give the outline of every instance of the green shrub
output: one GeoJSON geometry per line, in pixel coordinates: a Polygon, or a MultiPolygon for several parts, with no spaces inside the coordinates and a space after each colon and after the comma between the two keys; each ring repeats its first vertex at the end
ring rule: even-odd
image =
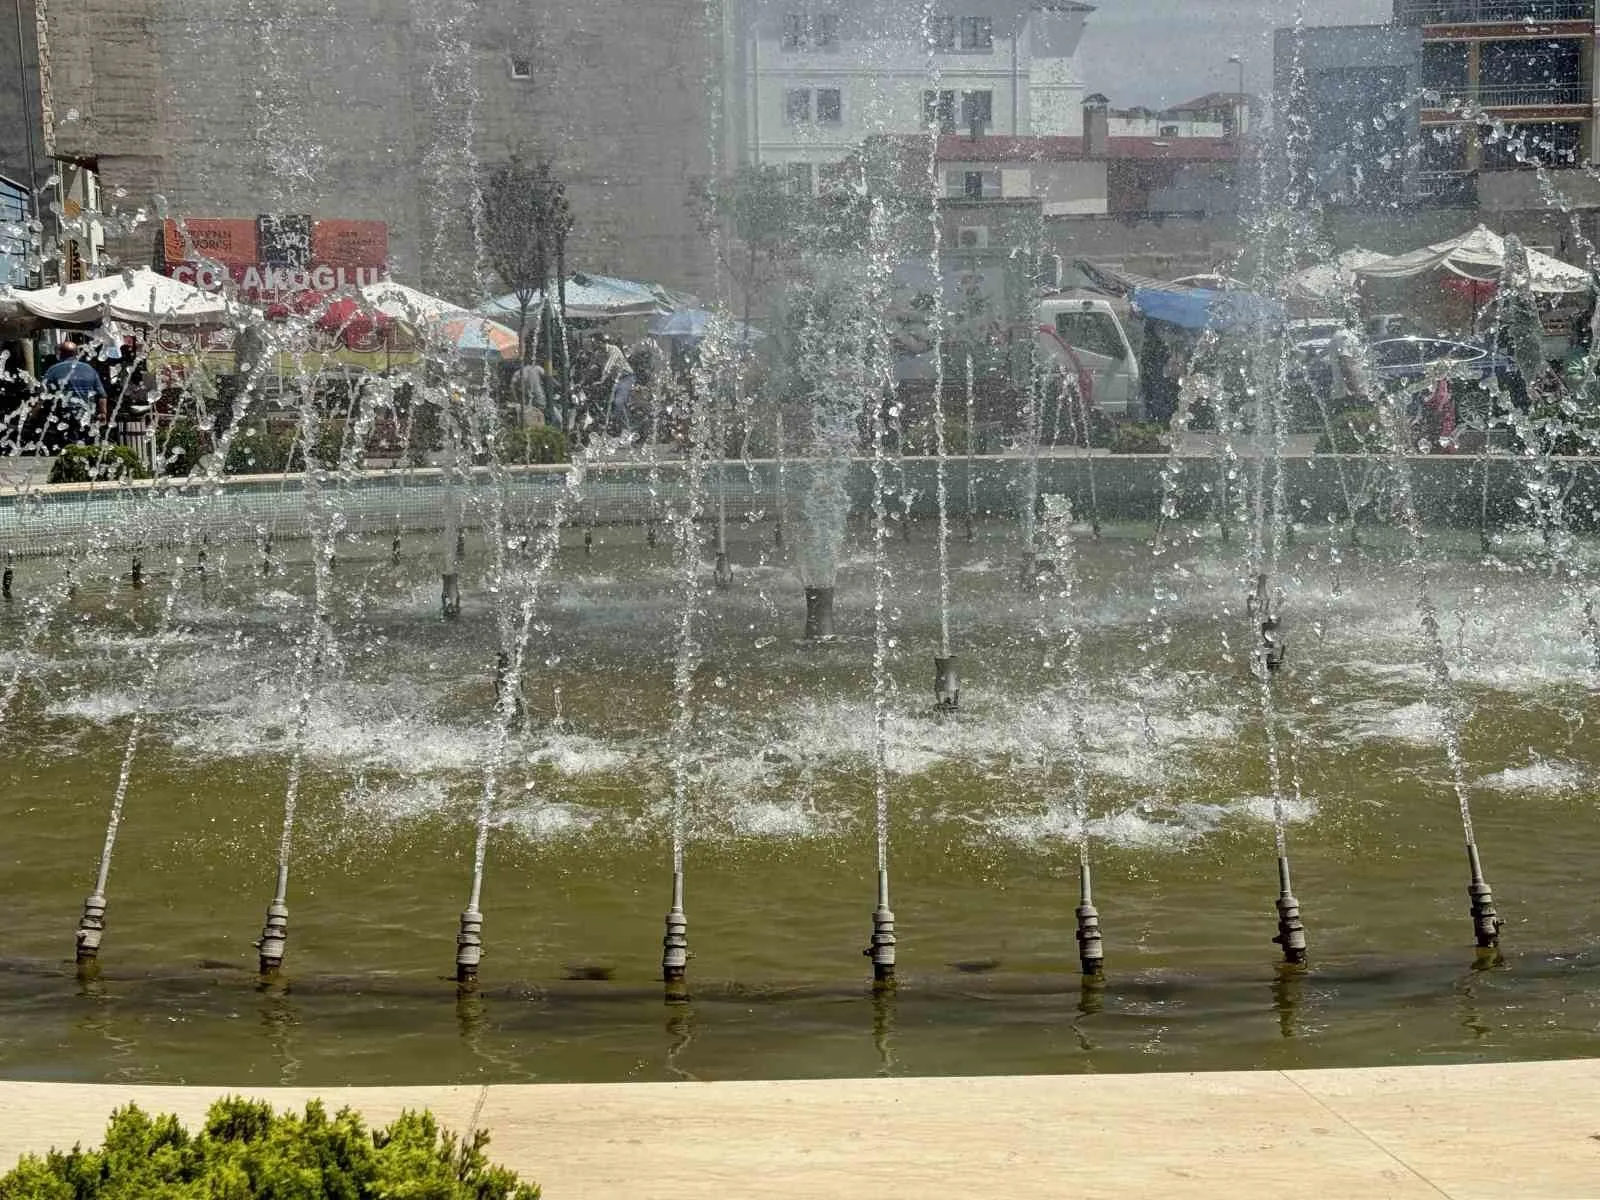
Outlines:
{"type": "MultiPolygon", "coordinates": [[[[233,434],[224,464],[225,474],[268,474],[281,473],[288,468],[294,437],[290,434],[280,434],[261,424],[252,424],[238,428],[233,434]]],[[[300,457],[296,450],[294,457],[298,461],[300,457]]]]}
{"type": "Polygon", "coordinates": [[[515,427],[504,431],[501,440],[502,462],[520,464],[545,464],[566,462],[568,458],[567,440],[563,431],[547,426],[515,427]]]}
{"type": "Polygon", "coordinates": [[[1118,425],[1112,432],[1109,443],[1110,452],[1114,454],[1164,454],[1168,448],[1166,442],[1167,426],[1153,422],[1136,422],[1118,425]]]}
{"type": "Polygon", "coordinates": [[[134,1105],[113,1113],[102,1148],[28,1156],[0,1180],[0,1200],[179,1200],[190,1197],[212,1200],[320,1200],[325,1197],[410,1197],[429,1200],[538,1200],[538,1186],[521,1183],[510,1170],[490,1165],[482,1150],[489,1138],[479,1131],[468,1141],[441,1131],[430,1112],[406,1112],[385,1129],[368,1131],[358,1114],[346,1108],[331,1118],[319,1101],[308,1103],[304,1115],[278,1114],[266,1103],[230,1097],[212,1104],[201,1132],[192,1136],[173,1115],[151,1117],[134,1105]]]}
{"type": "Polygon", "coordinates": [[[202,443],[200,430],[192,420],[183,417],[162,428],[158,428],[156,439],[158,460],[164,464],[164,474],[176,476],[190,474],[195,470],[202,452],[202,443]]]}
{"type": "Polygon", "coordinates": [[[149,473],[133,449],[123,445],[77,445],[65,447],[53,463],[48,479],[48,483],[85,483],[95,479],[110,480],[147,478],[149,473]]]}
{"type": "Polygon", "coordinates": [[[1370,408],[1345,409],[1330,415],[1329,421],[1333,434],[1331,442],[1326,429],[1315,445],[1315,453],[1362,454],[1378,449],[1382,445],[1378,411],[1370,408]]]}

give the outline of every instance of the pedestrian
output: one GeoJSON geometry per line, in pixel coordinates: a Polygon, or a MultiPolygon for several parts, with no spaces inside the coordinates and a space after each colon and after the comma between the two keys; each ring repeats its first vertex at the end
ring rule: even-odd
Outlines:
{"type": "Polygon", "coordinates": [[[635,372],[616,337],[605,337],[602,342],[605,356],[600,373],[603,395],[605,386],[609,381],[610,391],[610,422],[616,433],[625,436],[630,432],[628,404],[635,381],[635,372]]]}
{"type": "Polygon", "coordinates": [[[549,423],[548,402],[543,369],[537,362],[529,360],[514,372],[511,381],[511,393],[517,409],[518,426],[525,428],[540,426],[549,423]]]}
{"type": "Polygon", "coordinates": [[[62,342],[59,360],[46,372],[43,382],[45,393],[56,414],[53,424],[64,434],[55,444],[81,443],[91,438],[96,424],[106,421],[106,391],[99,374],[89,362],[85,361],[76,342],[68,338],[62,342]]]}

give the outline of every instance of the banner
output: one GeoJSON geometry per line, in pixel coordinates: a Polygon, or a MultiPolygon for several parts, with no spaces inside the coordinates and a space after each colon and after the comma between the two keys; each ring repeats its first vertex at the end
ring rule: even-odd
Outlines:
{"type": "Polygon", "coordinates": [[[379,282],[387,274],[388,236],[385,222],[335,219],[323,220],[295,213],[243,218],[189,218],[164,221],[161,270],[175,279],[210,290],[220,290],[231,281],[247,301],[284,300],[308,291],[337,293],[379,282]]]}

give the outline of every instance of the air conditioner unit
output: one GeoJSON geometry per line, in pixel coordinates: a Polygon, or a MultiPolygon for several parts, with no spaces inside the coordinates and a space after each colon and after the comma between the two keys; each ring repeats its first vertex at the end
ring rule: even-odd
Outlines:
{"type": "Polygon", "coordinates": [[[987,249],[989,244],[989,228],[985,226],[966,226],[957,228],[957,247],[964,250],[974,250],[987,249]]]}

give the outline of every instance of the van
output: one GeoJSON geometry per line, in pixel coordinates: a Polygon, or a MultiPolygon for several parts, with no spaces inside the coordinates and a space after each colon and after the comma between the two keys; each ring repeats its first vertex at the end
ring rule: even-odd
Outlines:
{"type": "Polygon", "coordinates": [[[1080,373],[1087,376],[1091,406],[1110,418],[1137,419],[1142,413],[1139,363],[1114,299],[1097,293],[1069,293],[1041,300],[1037,309],[1036,341],[1043,357],[1065,374],[1080,373]]]}

